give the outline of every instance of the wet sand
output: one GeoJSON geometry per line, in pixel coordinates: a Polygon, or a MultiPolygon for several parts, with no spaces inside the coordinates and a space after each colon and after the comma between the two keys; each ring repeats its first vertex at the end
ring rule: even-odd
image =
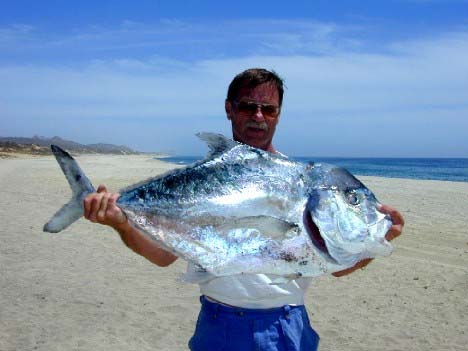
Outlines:
{"type": "MultiPolygon", "coordinates": [[[[177,282],[186,265],[181,259],[169,268],[160,268],[131,252],[111,229],[90,223],[82,219],[60,234],[42,233],[42,226],[70,196],[68,185],[53,157],[0,158],[0,350],[184,350],[193,331],[199,307],[197,286],[177,282]]],[[[328,276],[315,279],[305,296],[313,327],[321,334],[320,350],[465,350],[468,343],[468,183],[361,177],[382,202],[398,208],[405,217],[407,224],[403,235],[394,241],[395,251],[390,257],[377,260],[364,269],[342,278],[328,276]]],[[[151,159],[147,156],[78,156],[80,164],[94,184],[104,183],[113,191],[168,170],[172,165],[151,159]]]]}

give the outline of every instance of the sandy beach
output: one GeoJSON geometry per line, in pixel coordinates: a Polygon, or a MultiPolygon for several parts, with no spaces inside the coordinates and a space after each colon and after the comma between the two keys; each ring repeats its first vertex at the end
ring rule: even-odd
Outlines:
{"type": "MultiPolygon", "coordinates": [[[[131,252],[111,229],[90,223],[82,219],[60,234],[42,233],[43,224],[70,198],[69,187],[53,156],[0,159],[0,351],[25,350],[186,350],[188,340],[193,332],[199,307],[197,286],[178,282],[187,264],[181,259],[169,268],[160,268],[131,252]]],[[[403,235],[394,241],[395,252],[390,257],[377,260],[364,269],[342,278],[327,276],[316,279],[307,292],[306,302],[313,326],[321,336],[320,350],[467,350],[468,336],[468,183],[362,177],[363,182],[371,188],[382,202],[398,208],[404,215],[407,223],[403,235]]],[[[78,161],[94,185],[104,183],[113,191],[168,170],[173,166],[144,156],[78,156],[78,161]]]]}

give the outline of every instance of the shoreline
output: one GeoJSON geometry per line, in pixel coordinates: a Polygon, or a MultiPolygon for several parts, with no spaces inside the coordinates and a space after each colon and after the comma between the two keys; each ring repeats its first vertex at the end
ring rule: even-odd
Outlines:
{"type": "MultiPolygon", "coordinates": [[[[152,160],[161,162],[175,168],[186,167],[191,165],[189,164],[183,164],[167,161],[165,161],[165,157],[159,157],[157,153],[151,153],[129,154],[125,155],[113,154],[103,154],[83,153],[81,154],[72,154],[73,157],[78,158],[101,157],[111,157],[148,158],[148,161],[152,160]]],[[[351,173],[359,179],[372,178],[395,179],[404,181],[406,180],[423,181],[433,182],[431,181],[439,182],[460,183],[464,184],[468,183],[468,181],[458,180],[427,179],[398,177],[378,175],[368,175],[356,173],[351,173]]],[[[40,155],[21,153],[8,153],[8,156],[4,157],[4,154],[0,153],[0,160],[25,159],[54,158],[53,154],[47,155],[40,155]]],[[[464,160],[464,158],[459,158],[464,160]]]]}

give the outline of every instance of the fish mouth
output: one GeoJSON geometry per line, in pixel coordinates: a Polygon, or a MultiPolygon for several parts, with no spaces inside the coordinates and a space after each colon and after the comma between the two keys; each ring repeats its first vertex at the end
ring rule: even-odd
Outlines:
{"type": "Polygon", "coordinates": [[[330,254],[326,245],[325,241],[321,235],[318,227],[313,221],[310,212],[306,209],[303,216],[303,222],[309,236],[314,246],[320,251],[325,254],[329,257],[332,258],[330,254]]]}

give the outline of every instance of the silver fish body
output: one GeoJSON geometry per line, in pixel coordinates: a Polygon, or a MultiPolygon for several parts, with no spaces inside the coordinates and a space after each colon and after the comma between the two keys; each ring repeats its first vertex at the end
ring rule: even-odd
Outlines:
{"type": "Polygon", "coordinates": [[[316,276],[350,267],[364,258],[388,255],[391,251],[391,247],[384,237],[391,224],[390,220],[377,210],[378,203],[374,196],[366,187],[347,171],[330,165],[320,164],[307,165],[242,144],[236,143],[222,136],[204,133],[200,135],[214,152],[206,159],[187,168],[175,171],[126,189],[118,200],[118,204],[136,225],[167,249],[194,263],[216,276],[256,273],[266,273],[284,276],[316,276]]]}
{"type": "MultiPolygon", "coordinates": [[[[346,170],[331,165],[321,164],[307,165],[245,145],[215,134],[201,133],[200,137],[208,143],[211,153],[207,158],[184,169],[178,169],[122,190],[117,203],[132,223],[161,246],[215,276],[262,273],[288,277],[306,276],[310,277],[341,270],[352,266],[361,259],[389,255],[392,249],[384,237],[391,225],[390,219],[378,211],[378,202],[372,192],[346,170]]],[[[89,185],[84,189],[89,192],[89,185]]]]}

